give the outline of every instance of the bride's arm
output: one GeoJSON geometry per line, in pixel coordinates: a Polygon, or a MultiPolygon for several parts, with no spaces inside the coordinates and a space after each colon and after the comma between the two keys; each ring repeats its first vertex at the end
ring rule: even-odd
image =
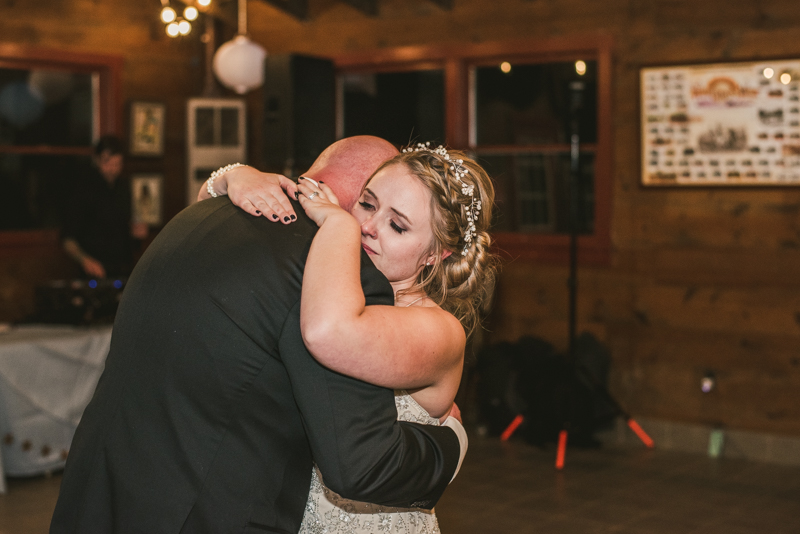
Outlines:
{"type": "MultiPolygon", "coordinates": [[[[301,328],[305,344],[314,357],[325,366],[338,372],[373,384],[396,389],[429,388],[426,397],[432,398],[426,407],[433,416],[435,412],[444,413],[451,405],[460,380],[465,340],[464,329],[455,317],[437,307],[366,306],[360,279],[361,234],[359,224],[351,215],[335,205],[327,204],[320,214],[320,200],[310,201],[305,197],[312,191],[301,183],[300,202],[320,228],[312,243],[304,273],[301,300],[301,328]]],[[[322,185],[326,197],[332,197],[330,189],[322,185]]]]}
{"type": "MultiPolygon", "coordinates": [[[[237,166],[217,176],[213,181],[211,188],[217,196],[228,195],[234,204],[254,216],[264,216],[271,220],[289,223],[297,218],[287,195],[296,196],[297,186],[293,181],[279,174],[265,173],[248,166],[237,166]]],[[[197,200],[201,201],[212,197],[209,191],[208,180],[200,189],[197,200]]]]}

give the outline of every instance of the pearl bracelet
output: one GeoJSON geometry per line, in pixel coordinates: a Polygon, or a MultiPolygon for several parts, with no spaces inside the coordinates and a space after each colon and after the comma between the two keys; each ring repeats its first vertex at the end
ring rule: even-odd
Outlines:
{"type": "Polygon", "coordinates": [[[246,166],[240,163],[233,163],[220,168],[213,172],[211,174],[206,184],[206,189],[210,196],[216,198],[218,195],[214,190],[213,186],[214,180],[218,177],[223,175],[234,168],[246,166]]]}

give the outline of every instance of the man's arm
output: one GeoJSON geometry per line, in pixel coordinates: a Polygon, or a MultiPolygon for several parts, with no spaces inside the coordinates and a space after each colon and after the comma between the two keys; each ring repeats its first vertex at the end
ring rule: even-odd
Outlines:
{"type": "MultiPolygon", "coordinates": [[[[328,487],[346,498],[391,506],[432,508],[452,478],[460,461],[460,440],[451,428],[398,422],[393,392],[333,372],[319,365],[304,348],[300,331],[298,304],[287,319],[280,341],[280,352],[291,381],[295,397],[303,418],[314,458],[328,487]]],[[[383,278],[374,286],[365,285],[365,293],[370,304],[391,304],[391,290],[386,296],[383,278]]]]}

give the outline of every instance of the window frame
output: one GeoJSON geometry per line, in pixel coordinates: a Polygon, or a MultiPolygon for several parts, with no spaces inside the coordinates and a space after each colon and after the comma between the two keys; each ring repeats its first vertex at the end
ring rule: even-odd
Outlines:
{"type": "MultiPolygon", "coordinates": [[[[36,48],[7,43],[0,43],[0,68],[23,69],[43,68],[98,75],[98,102],[94,103],[93,131],[100,135],[121,133],[123,120],[122,93],[122,73],[124,61],[123,56],[84,53],[42,48],[36,48]]],[[[58,243],[58,229],[34,229],[32,230],[0,230],[0,249],[6,249],[10,252],[15,251],[24,243],[29,247],[50,246],[58,243]]],[[[57,147],[45,145],[0,146],[0,155],[5,154],[64,155],[87,156],[92,155],[92,146],[75,146],[57,147]]]]}
{"type": "MultiPolygon", "coordinates": [[[[445,137],[449,146],[456,149],[474,152],[477,148],[473,141],[476,137],[474,67],[495,64],[505,61],[521,63],[568,61],[580,59],[597,61],[597,142],[584,145],[586,150],[595,153],[595,173],[594,180],[595,214],[593,234],[578,237],[578,261],[582,264],[609,264],[611,244],[610,228],[612,208],[612,125],[611,84],[613,39],[607,35],[590,36],[525,39],[469,44],[450,44],[402,47],[340,54],[333,58],[337,75],[346,72],[386,72],[440,68],[444,70],[445,82],[445,137]]],[[[564,235],[499,232],[494,234],[496,247],[506,259],[566,263],[569,256],[569,235],[564,235]]],[[[526,151],[526,147],[481,147],[482,153],[487,149],[526,151]]],[[[536,145],[536,150],[549,149],[561,151],[566,145],[536,145]]],[[[341,120],[342,113],[337,113],[337,120],[341,120]]]]}

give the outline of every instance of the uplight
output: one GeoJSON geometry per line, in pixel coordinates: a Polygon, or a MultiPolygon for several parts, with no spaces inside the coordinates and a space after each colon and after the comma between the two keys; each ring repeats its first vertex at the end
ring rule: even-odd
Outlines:
{"type": "Polygon", "coordinates": [[[582,76],[585,75],[586,71],[586,64],[583,60],[579,60],[575,62],[575,67],[577,74],[582,76]]]}
{"type": "Polygon", "coordinates": [[[512,68],[512,67],[510,63],[508,62],[502,62],[500,66],[500,70],[504,73],[509,74],[512,68]]]}
{"type": "Polygon", "coordinates": [[[780,82],[785,85],[789,84],[791,82],[792,78],[791,74],[790,74],[786,72],[780,75],[780,82]]]}
{"type": "Polygon", "coordinates": [[[768,67],[763,70],[763,76],[768,79],[771,79],[774,75],[774,70],[771,68],[768,67]]]}

